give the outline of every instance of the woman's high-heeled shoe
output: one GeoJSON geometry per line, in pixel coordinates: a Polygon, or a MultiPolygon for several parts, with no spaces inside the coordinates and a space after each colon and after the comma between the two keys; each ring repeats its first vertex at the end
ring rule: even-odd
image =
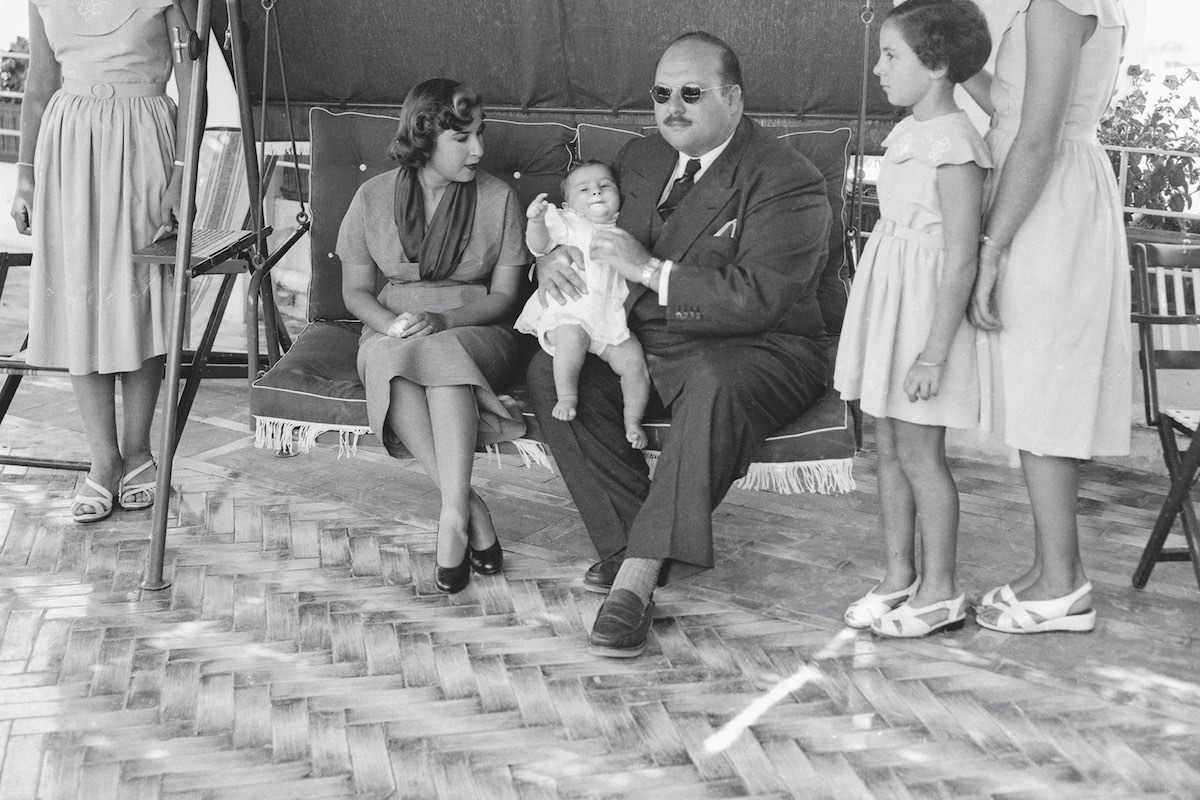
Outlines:
{"type": "Polygon", "coordinates": [[[501,571],[503,560],[503,551],[498,539],[491,546],[482,550],[477,550],[472,547],[468,547],[468,558],[475,572],[486,575],[496,574],[501,571]]]}
{"type": "Polygon", "coordinates": [[[455,567],[444,567],[436,563],[435,555],[435,583],[438,589],[443,592],[453,594],[461,591],[468,585],[471,573],[471,563],[470,559],[471,549],[468,543],[464,549],[463,557],[455,567]]]}

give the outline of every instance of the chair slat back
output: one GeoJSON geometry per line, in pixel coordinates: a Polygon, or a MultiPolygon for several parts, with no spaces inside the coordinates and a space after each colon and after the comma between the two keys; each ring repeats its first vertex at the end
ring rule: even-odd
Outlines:
{"type": "Polygon", "coordinates": [[[1200,324],[1195,323],[1200,305],[1200,268],[1147,266],[1153,288],[1151,313],[1169,317],[1192,318],[1191,322],[1180,324],[1163,324],[1155,326],[1154,341],[1156,349],[1175,351],[1200,351],[1200,324]]]}
{"type": "Polygon", "coordinates": [[[1147,424],[1155,425],[1160,417],[1158,370],[1200,370],[1200,247],[1193,243],[1181,244],[1138,243],[1132,247],[1131,257],[1137,289],[1133,320],[1139,328],[1139,362],[1142,373],[1147,424]]]}

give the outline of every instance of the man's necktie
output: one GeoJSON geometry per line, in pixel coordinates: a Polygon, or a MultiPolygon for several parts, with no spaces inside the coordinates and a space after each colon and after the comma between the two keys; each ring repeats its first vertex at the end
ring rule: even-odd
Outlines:
{"type": "Polygon", "coordinates": [[[674,212],[685,196],[694,186],[694,177],[701,167],[701,162],[697,159],[691,159],[686,163],[684,173],[674,183],[667,197],[659,207],[658,211],[661,218],[665,223],[674,212]]]}

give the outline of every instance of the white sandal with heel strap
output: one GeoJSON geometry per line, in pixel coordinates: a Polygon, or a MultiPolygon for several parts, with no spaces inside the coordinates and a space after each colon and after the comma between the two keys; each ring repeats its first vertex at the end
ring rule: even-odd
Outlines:
{"type": "Polygon", "coordinates": [[[1096,612],[1092,609],[1072,614],[1070,610],[1074,604],[1092,592],[1092,585],[1089,580],[1069,595],[1055,599],[1040,601],[1023,601],[1017,598],[1010,586],[1001,587],[995,603],[988,608],[982,609],[983,615],[977,614],[977,621],[983,627],[1004,633],[1027,634],[1050,632],[1090,632],[1095,628],[1096,612]],[[995,619],[987,619],[994,614],[995,619]]]}
{"type": "Polygon", "coordinates": [[[911,585],[899,591],[886,594],[879,594],[873,589],[863,596],[849,605],[844,613],[844,621],[847,626],[857,629],[866,629],[871,627],[876,620],[908,600],[919,588],[920,580],[919,576],[911,585]]]}
{"type": "Polygon", "coordinates": [[[949,599],[918,607],[905,603],[884,615],[873,623],[871,627],[872,632],[881,636],[893,638],[917,638],[943,631],[951,631],[961,629],[965,622],[966,597],[964,593],[949,599]],[[938,622],[931,623],[922,618],[937,611],[946,611],[946,618],[938,622]]]}
{"type": "Polygon", "coordinates": [[[77,494],[72,502],[71,511],[73,520],[78,523],[90,523],[102,521],[110,517],[113,511],[113,493],[89,477],[85,477],[85,485],[97,493],[92,495],[77,494]]]}
{"type": "Polygon", "coordinates": [[[138,483],[132,483],[133,479],[148,469],[156,466],[155,460],[151,458],[125,475],[120,481],[118,489],[118,501],[124,510],[142,510],[154,505],[157,480],[138,483]],[[141,500],[134,500],[139,495],[144,495],[149,499],[141,500]]]}

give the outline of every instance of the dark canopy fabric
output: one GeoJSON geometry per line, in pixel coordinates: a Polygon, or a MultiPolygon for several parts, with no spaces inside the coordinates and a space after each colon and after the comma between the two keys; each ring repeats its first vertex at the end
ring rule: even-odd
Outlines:
{"type": "MultiPolygon", "coordinates": [[[[432,76],[451,77],[474,86],[490,106],[645,112],[651,107],[648,91],[659,54],[676,35],[689,30],[706,30],[726,40],[741,57],[748,112],[786,113],[800,117],[852,117],[858,113],[862,67],[861,0],[726,0],[717,3],[692,0],[363,0],[275,0],[290,100],[299,105],[355,106],[398,103],[412,85],[432,76]]],[[[242,0],[242,11],[248,26],[249,89],[255,105],[261,102],[262,45],[265,13],[259,0],[242,0]]],[[[868,114],[877,117],[894,116],[873,77],[868,87],[868,114]]],[[[279,69],[272,63],[265,98],[269,105],[283,100],[279,69]]],[[[226,6],[218,0],[213,6],[213,28],[222,42],[227,24],[226,6]]]]}

